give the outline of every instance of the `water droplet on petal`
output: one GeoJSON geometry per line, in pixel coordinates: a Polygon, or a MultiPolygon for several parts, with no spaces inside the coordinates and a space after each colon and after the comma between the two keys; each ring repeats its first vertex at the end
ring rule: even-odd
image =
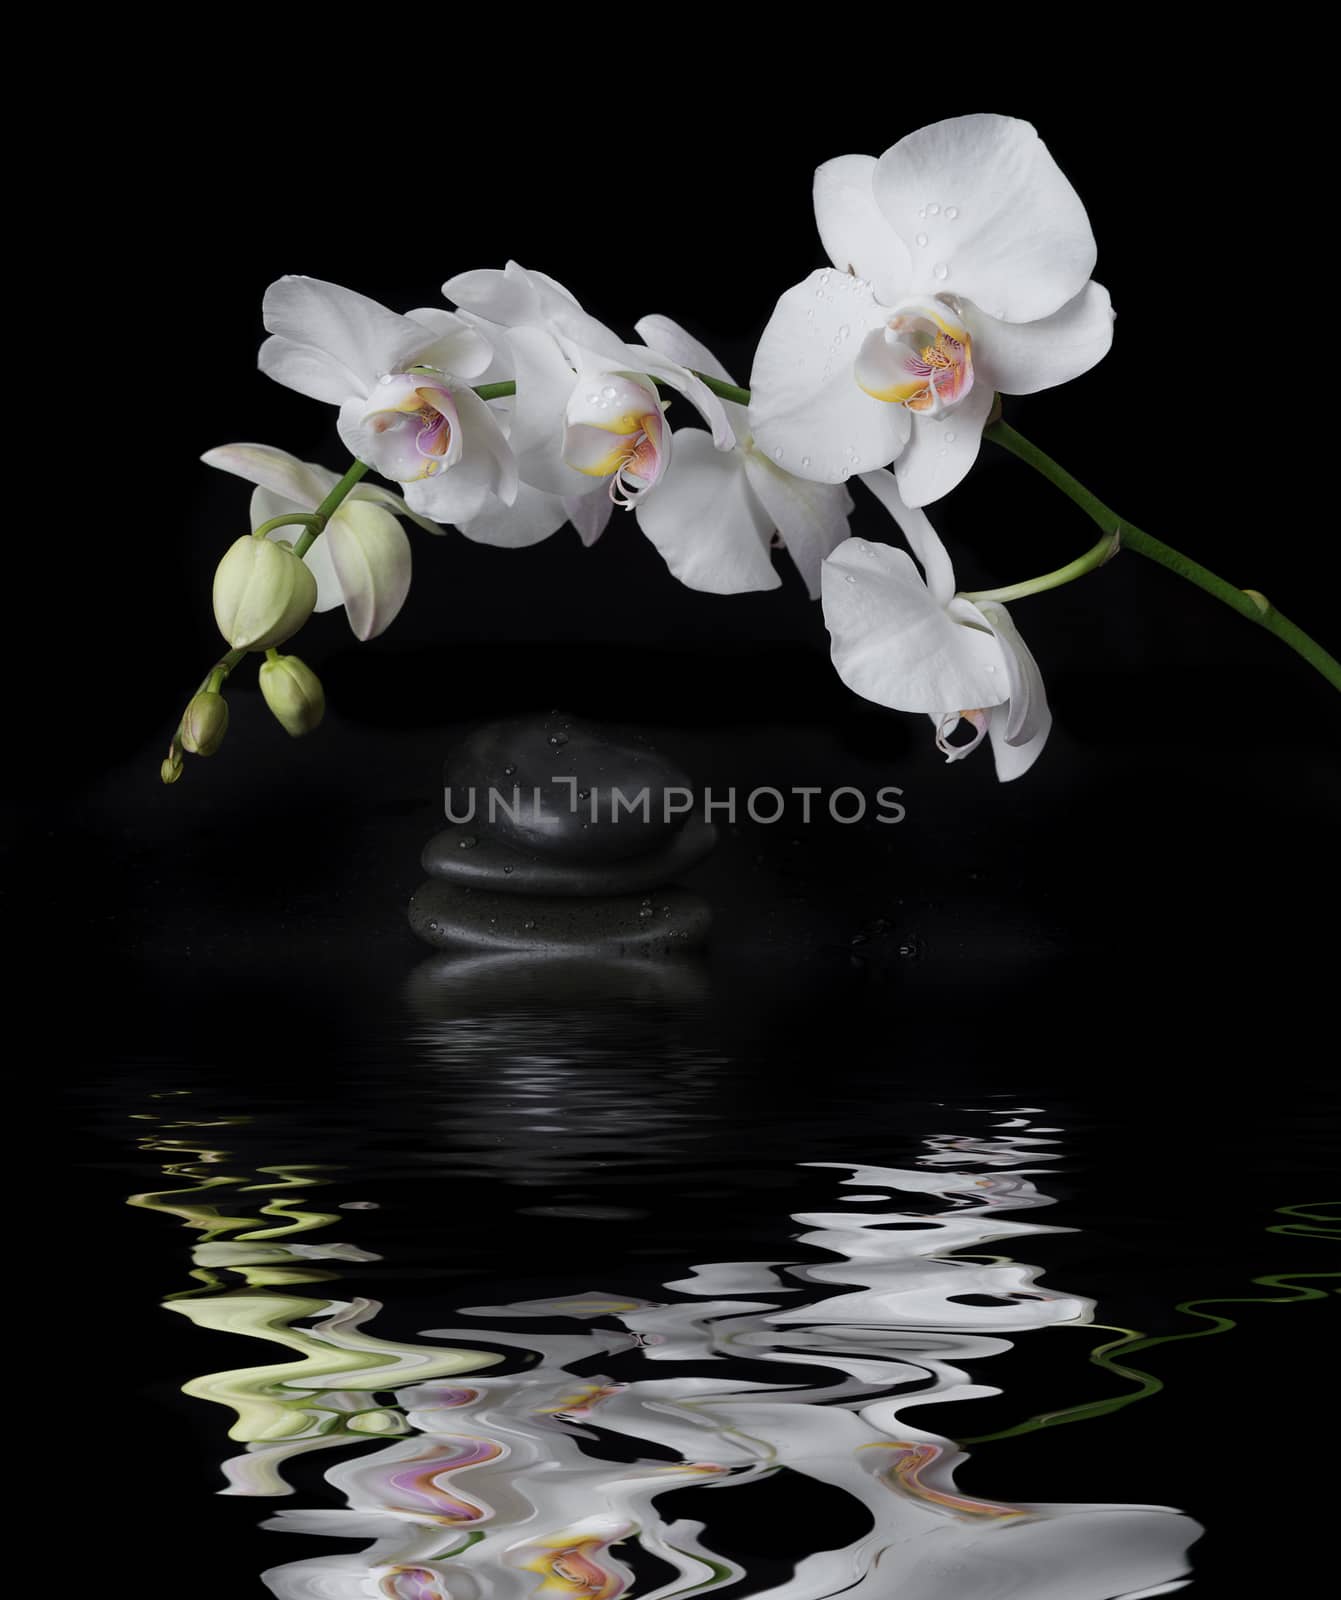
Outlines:
{"type": "Polygon", "coordinates": [[[516,770],[516,766],[512,764],[509,764],[504,767],[503,771],[505,776],[511,776],[515,774],[516,770]]]}
{"type": "Polygon", "coordinates": [[[945,215],[947,219],[954,220],[958,218],[959,214],[959,208],[955,206],[948,206],[945,210],[945,215]]]}
{"type": "Polygon", "coordinates": [[[458,840],[458,849],[469,849],[475,847],[477,840],[475,836],[471,835],[466,835],[458,840]]]}
{"type": "Polygon", "coordinates": [[[776,447],[773,453],[776,461],[781,462],[784,456],[784,452],[782,447],[776,447]]]}
{"type": "Polygon", "coordinates": [[[526,919],[523,924],[524,929],[529,930],[533,930],[536,925],[534,919],[526,919]]]}
{"type": "Polygon", "coordinates": [[[801,458],[801,465],[804,467],[809,467],[811,463],[811,459],[808,455],[801,458]]]}
{"type": "Polygon", "coordinates": [[[944,434],[945,442],[948,444],[955,442],[957,435],[953,430],[949,430],[944,434]]]}
{"type": "Polygon", "coordinates": [[[607,385],[601,390],[601,394],[605,399],[610,400],[616,399],[617,391],[613,385],[607,385]]]}
{"type": "Polygon", "coordinates": [[[926,208],[927,215],[932,216],[937,216],[941,210],[940,204],[932,202],[928,204],[926,208]]]}
{"type": "Polygon", "coordinates": [[[850,326],[846,324],[842,324],[837,331],[837,340],[840,341],[847,339],[850,334],[850,326]]]}
{"type": "Polygon", "coordinates": [[[943,262],[936,262],[933,267],[933,274],[938,281],[945,281],[949,275],[949,268],[947,264],[943,262]]]}
{"type": "Polygon", "coordinates": [[[845,577],[845,581],[849,584],[855,584],[856,580],[852,574],[847,574],[845,577]]]}
{"type": "Polygon", "coordinates": [[[920,247],[926,247],[929,241],[927,233],[919,232],[916,236],[916,244],[920,247]]]}
{"type": "Polygon", "coordinates": [[[393,375],[389,373],[385,373],[379,376],[379,383],[383,385],[390,385],[393,381],[393,375]]]}
{"type": "Polygon", "coordinates": [[[549,736],[548,743],[552,746],[557,747],[561,747],[568,742],[568,735],[562,731],[557,731],[549,736]]]}

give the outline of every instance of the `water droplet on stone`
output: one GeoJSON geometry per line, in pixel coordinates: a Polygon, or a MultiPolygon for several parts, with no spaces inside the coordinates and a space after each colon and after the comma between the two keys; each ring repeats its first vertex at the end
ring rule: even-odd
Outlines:
{"type": "Polygon", "coordinates": [[[933,274],[938,281],[945,281],[949,275],[949,268],[947,264],[943,262],[936,262],[933,267],[933,274]]]}

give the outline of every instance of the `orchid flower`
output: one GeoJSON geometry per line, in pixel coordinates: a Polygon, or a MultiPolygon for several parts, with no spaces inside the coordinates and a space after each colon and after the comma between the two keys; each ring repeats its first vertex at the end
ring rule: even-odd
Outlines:
{"type": "MultiPolygon", "coordinates": [[[[672,574],[690,588],[722,595],[775,588],[781,581],[769,554],[775,536],[785,545],[814,599],[819,594],[821,563],[845,536],[852,501],[842,484],[821,484],[788,474],[754,447],[745,406],[727,401],[722,403],[735,443],[723,452],[702,429],[679,430],[673,435],[676,451],[655,495],[639,500],[636,511],[639,525],[664,558],[672,574]]],[[[735,384],[713,353],[670,319],[651,315],[635,326],[648,347],[687,368],[735,384]]]]}
{"type": "Polygon", "coordinates": [[[339,436],[354,455],[405,488],[406,501],[414,510],[439,522],[469,521],[495,500],[511,505],[517,490],[516,464],[498,417],[470,387],[493,361],[493,348],[483,332],[443,309],[429,308],[402,316],[357,293],[320,280],[290,276],[271,284],[264,298],[264,323],[271,336],[262,345],[258,362],[265,373],[298,392],[339,406],[339,436]]]}
{"type": "Polygon", "coordinates": [[[910,508],[930,504],[956,486],[973,464],[995,393],[1028,394],[1063,383],[1091,368],[1110,348],[1113,316],[1107,291],[1089,279],[1097,249],[1084,207],[1030,123],[995,115],[968,115],[932,124],[900,140],[879,158],[847,154],[823,164],[815,175],[814,204],[821,239],[835,269],[820,269],[782,296],[760,341],[752,375],[751,426],[757,445],[791,472],[834,483],[894,462],[902,499],[910,508]]]}
{"type": "MultiPolygon", "coordinates": [[[[670,457],[670,439],[657,380],[683,394],[705,418],[717,449],[730,450],[736,442],[722,401],[686,367],[648,348],[630,345],[584,310],[567,290],[542,273],[530,272],[510,260],[504,269],[482,269],[461,274],[444,283],[443,293],[459,307],[461,321],[508,345],[515,370],[517,393],[511,413],[511,438],[522,482],[562,501],[578,503],[603,486],[610,501],[628,510],[663,479],[670,457]]],[[[570,513],[585,541],[591,543],[608,522],[609,508],[596,504],[570,513]]]]}
{"type": "Polygon", "coordinates": [[[864,698],[898,710],[927,713],[935,724],[937,748],[952,762],[963,758],[990,736],[998,778],[1004,782],[1023,775],[1037,759],[1050,732],[1051,719],[1039,670],[1003,604],[957,595],[950,558],[923,511],[906,507],[892,473],[878,470],[861,478],[896,520],[922,567],[923,577],[906,551],[853,538],[845,541],[823,564],[822,605],[831,637],[833,663],[844,683],[864,698]],[[950,737],[963,719],[975,730],[969,742],[953,744],[950,737]]]}
{"type": "MultiPolygon", "coordinates": [[[[398,517],[408,517],[436,535],[444,530],[412,510],[398,495],[375,485],[358,483],[332,514],[323,533],[304,557],[317,585],[316,612],[344,607],[354,634],[362,641],[380,634],[394,620],[408,593],[411,575],[411,549],[398,517]]],[[[203,462],[255,484],[249,513],[253,530],[288,513],[314,511],[338,480],[336,474],[317,464],[305,463],[278,448],[256,444],[229,444],[205,452],[203,462]]],[[[270,537],[281,540],[293,537],[293,527],[275,529],[270,537]]]]}

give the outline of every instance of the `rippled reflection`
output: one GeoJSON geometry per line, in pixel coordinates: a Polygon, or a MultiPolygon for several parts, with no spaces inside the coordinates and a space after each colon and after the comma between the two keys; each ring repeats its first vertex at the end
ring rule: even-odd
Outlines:
{"type": "MultiPolygon", "coordinates": [[[[808,1554],[762,1592],[773,1600],[1006,1600],[1110,1600],[1182,1589],[1197,1524],[1168,1507],[1028,1503],[965,1494],[954,1481],[965,1453],[915,1422],[918,1406],[998,1393],[966,1372],[1043,1328],[1091,1323],[1093,1303],[1043,1284],[1039,1269],[1000,1252],[1003,1243],[1062,1230],[1036,1218],[1053,1201],[1039,1184],[1060,1144],[1034,1107],[962,1114],[965,1131],[928,1137],[911,1167],[805,1163],[833,1184],[831,1208],[777,1216],[780,1260],[704,1261],[674,1275],[655,1299],[626,1294],[589,1260],[562,1296],[457,1308],[450,1326],[425,1329],[412,1344],[376,1337],[376,1300],[331,1298],[318,1286],[373,1254],[352,1243],[314,1239],[351,1216],[316,1208],[321,1169],[279,1165],[242,1177],[226,1174],[223,1153],[180,1124],[150,1136],[178,1186],[135,1199],[195,1229],[193,1286],[166,1303],[196,1324],[280,1346],[284,1358],[193,1379],[186,1392],[227,1408],[240,1450],[224,1463],[228,1494],[291,1496],[284,1471],[300,1454],[331,1452],[324,1474],[337,1505],[277,1510],[266,1527],[331,1537],[341,1552],[273,1565],[263,1579],[275,1596],[349,1600],[611,1600],[725,1592],[750,1577],[731,1557],[732,1488],[789,1475],[814,1487],[808,1554]],[[676,1513],[674,1490],[711,1486],[713,1514],[703,1521],[676,1513]],[[835,1495],[847,1498],[865,1532],[842,1538],[825,1525],[835,1495]]],[[[583,1080],[559,1082],[553,1050],[518,1050],[518,1028],[475,1021],[474,1038],[494,1041],[514,1077],[489,1080],[466,1114],[482,1137],[493,1097],[506,1104],[511,1158],[544,1175],[546,1144],[525,1134],[562,1092],[568,1130],[583,1080]]],[[[678,1061],[677,1115],[692,1118],[696,1078],[715,1064],[690,1052],[678,1061]]],[[[596,1159],[626,1133],[620,1119],[587,1130],[580,1159],[596,1159]]],[[[461,1036],[449,1028],[424,1040],[448,1061],[461,1036]]],[[[482,1171],[499,1158],[496,1147],[480,1152],[482,1171]]]]}

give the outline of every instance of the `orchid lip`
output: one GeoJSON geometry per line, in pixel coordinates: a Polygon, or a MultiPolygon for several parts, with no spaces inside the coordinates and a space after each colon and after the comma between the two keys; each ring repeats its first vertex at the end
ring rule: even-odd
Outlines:
{"type": "Polygon", "coordinates": [[[959,319],[958,308],[947,300],[908,303],[892,310],[884,327],[875,329],[864,339],[854,367],[854,377],[863,391],[884,402],[900,404],[919,416],[939,416],[959,404],[972,390],[974,379],[971,335],[959,319]]]}

